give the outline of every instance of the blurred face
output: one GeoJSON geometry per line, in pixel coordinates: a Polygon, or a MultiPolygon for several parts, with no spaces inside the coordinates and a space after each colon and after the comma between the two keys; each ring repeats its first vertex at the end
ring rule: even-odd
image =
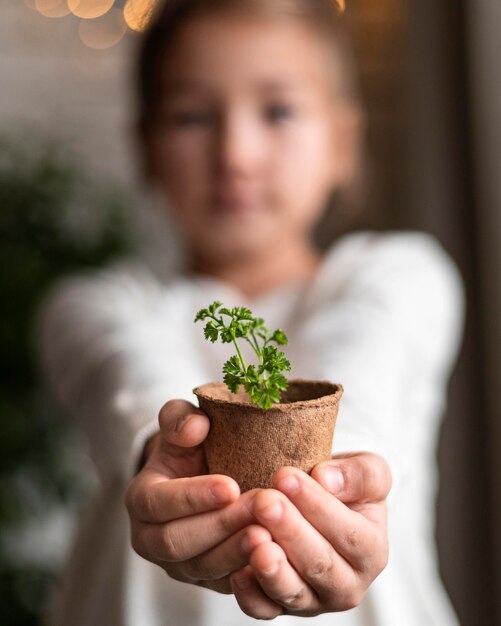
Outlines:
{"type": "Polygon", "coordinates": [[[180,29],[166,55],[162,75],[163,93],[150,142],[154,175],[194,252],[204,258],[224,260],[259,254],[275,246],[293,246],[305,241],[319,218],[331,189],[342,182],[347,173],[348,134],[346,130],[346,103],[337,96],[326,49],[312,30],[294,19],[266,20],[226,14],[195,18],[180,29]]]}

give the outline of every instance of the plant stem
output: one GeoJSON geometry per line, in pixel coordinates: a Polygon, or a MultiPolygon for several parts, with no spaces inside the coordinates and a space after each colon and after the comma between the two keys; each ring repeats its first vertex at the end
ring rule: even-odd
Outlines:
{"type": "Polygon", "coordinates": [[[250,344],[254,351],[258,357],[261,365],[263,361],[263,360],[261,352],[256,338],[254,334],[251,332],[250,334],[252,338],[253,342],[249,337],[245,337],[250,344]]]}
{"type": "Polygon", "coordinates": [[[248,371],[247,370],[247,367],[244,360],[240,350],[234,334],[232,332],[232,340],[235,347],[244,372],[248,371]]]}

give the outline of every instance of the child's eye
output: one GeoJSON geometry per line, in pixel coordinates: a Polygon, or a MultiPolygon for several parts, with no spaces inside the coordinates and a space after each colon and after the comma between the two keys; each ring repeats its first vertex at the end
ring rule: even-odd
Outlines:
{"type": "Polygon", "coordinates": [[[203,126],[212,123],[212,117],[209,113],[202,111],[193,111],[184,111],[173,114],[172,119],[174,125],[179,126],[187,127],[192,126],[203,126]]]}
{"type": "Polygon", "coordinates": [[[279,121],[290,118],[293,112],[290,106],[279,104],[274,104],[267,108],[266,115],[269,120],[274,122],[279,121]]]}

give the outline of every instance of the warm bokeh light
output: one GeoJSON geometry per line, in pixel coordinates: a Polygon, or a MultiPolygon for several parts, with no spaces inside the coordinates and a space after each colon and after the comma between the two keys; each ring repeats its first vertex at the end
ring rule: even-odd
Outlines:
{"type": "Polygon", "coordinates": [[[143,31],[146,27],[157,4],[158,4],[158,0],[128,0],[124,8],[124,17],[127,24],[132,30],[139,32],[143,31]]]}
{"type": "Polygon", "coordinates": [[[114,3],[114,0],[67,0],[67,4],[69,8],[74,15],[83,19],[94,19],[105,15],[112,7],[114,3]]]}
{"type": "Polygon", "coordinates": [[[95,20],[84,20],[80,22],[78,30],[81,41],[87,46],[94,49],[105,49],[110,48],[117,44],[123,37],[128,29],[124,19],[122,11],[116,8],[113,8],[103,16],[95,20]]]}
{"type": "Polygon", "coordinates": [[[70,12],[66,0],[35,0],[34,3],[25,3],[31,8],[30,4],[33,4],[35,9],[42,15],[46,17],[57,18],[67,16],[70,12]]]}
{"type": "Polygon", "coordinates": [[[24,3],[28,8],[36,11],[35,0],[24,0],[24,3]]]}

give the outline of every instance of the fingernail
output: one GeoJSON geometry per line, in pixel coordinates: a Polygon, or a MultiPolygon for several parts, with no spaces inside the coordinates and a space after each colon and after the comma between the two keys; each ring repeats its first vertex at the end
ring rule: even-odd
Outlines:
{"type": "Polygon", "coordinates": [[[273,576],[278,572],[279,566],[278,562],[273,562],[268,568],[264,569],[261,570],[260,573],[265,576],[269,577],[273,576]]]}
{"type": "Polygon", "coordinates": [[[261,517],[266,520],[276,522],[280,520],[282,516],[282,506],[280,502],[276,501],[274,502],[258,512],[259,517],[261,517]]]}
{"type": "Polygon", "coordinates": [[[324,481],[329,491],[334,494],[338,493],[342,491],[344,487],[344,477],[341,471],[338,467],[330,465],[326,465],[324,469],[323,475],[324,481]]]}
{"type": "Polygon", "coordinates": [[[245,535],[242,540],[241,545],[242,549],[246,554],[250,554],[251,550],[252,552],[252,547],[249,539],[247,535],[245,535]]]}
{"type": "Polygon", "coordinates": [[[226,486],[222,484],[217,483],[210,488],[212,494],[217,504],[223,504],[229,502],[231,497],[226,486]]]}
{"type": "Polygon", "coordinates": [[[187,416],[185,415],[177,420],[175,426],[175,430],[176,432],[180,432],[191,416],[187,416]]]}
{"type": "Polygon", "coordinates": [[[292,494],[298,491],[300,486],[299,480],[295,475],[290,475],[283,478],[277,485],[280,490],[286,493],[292,494]]]}

